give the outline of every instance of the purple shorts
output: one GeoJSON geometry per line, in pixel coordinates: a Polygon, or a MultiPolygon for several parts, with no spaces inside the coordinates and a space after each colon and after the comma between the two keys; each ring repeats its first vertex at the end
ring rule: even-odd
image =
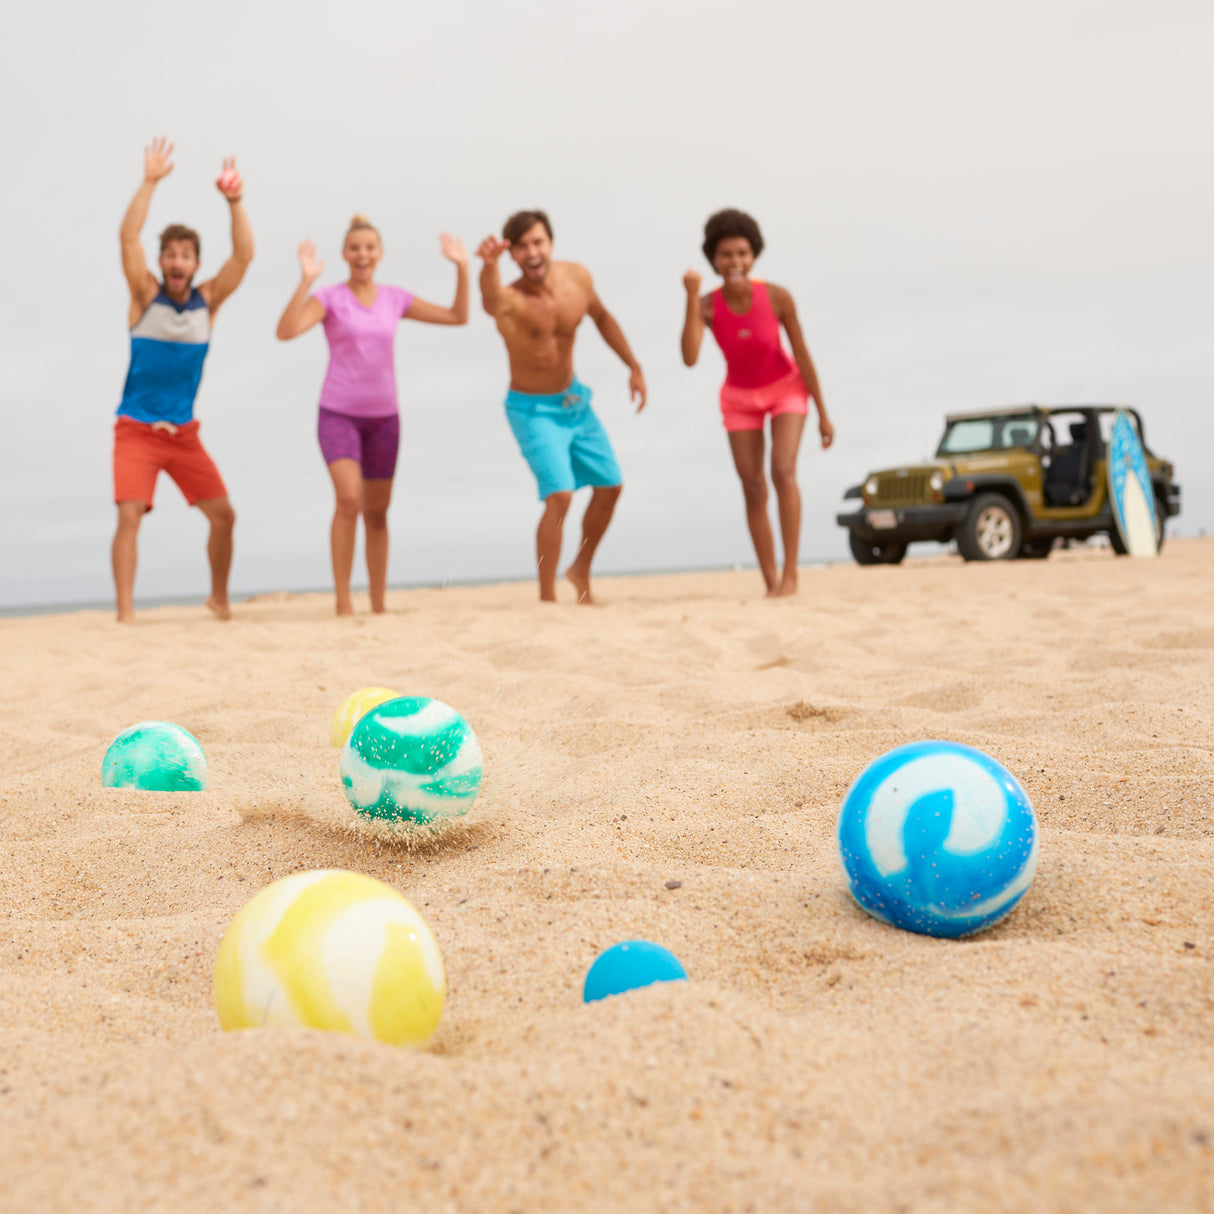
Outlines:
{"type": "Polygon", "coordinates": [[[399,445],[399,416],[395,414],[372,417],[358,417],[319,407],[318,436],[323,457],[327,466],[340,459],[351,459],[359,463],[364,480],[392,479],[394,475],[399,445]]]}

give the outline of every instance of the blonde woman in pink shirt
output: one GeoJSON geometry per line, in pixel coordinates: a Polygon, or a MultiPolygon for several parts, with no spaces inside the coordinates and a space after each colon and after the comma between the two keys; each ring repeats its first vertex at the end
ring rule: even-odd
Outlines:
{"type": "Polygon", "coordinates": [[[322,322],[330,349],[330,361],[320,398],[318,438],[335,489],[336,505],[330,532],[337,615],[353,614],[350,586],[359,514],[363,519],[372,612],[384,612],[389,540],[387,520],[399,443],[399,416],[393,357],[396,325],[402,318],[434,324],[459,325],[467,323],[469,290],[468,255],[461,240],[445,233],[440,236],[441,254],[457,266],[457,283],[453,305],[445,307],[424,301],[401,287],[377,284],[373,277],[384,250],[378,232],[364,214],[352,217],[341,253],[349,268],[348,281],[312,290],[323,269],[313,242],[303,241],[298,249],[302,277],[278,324],[277,337],[289,341],[322,322]]]}

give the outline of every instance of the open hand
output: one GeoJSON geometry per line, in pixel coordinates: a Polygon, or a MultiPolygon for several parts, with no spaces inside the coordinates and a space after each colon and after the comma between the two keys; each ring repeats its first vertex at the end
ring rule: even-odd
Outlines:
{"type": "Polygon", "coordinates": [[[824,414],[820,413],[819,418],[819,432],[821,441],[821,445],[824,450],[832,445],[834,437],[834,428],[828,417],[824,414]]]}
{"type": "Polygon", "coordinates": [[[691,296],[698,297],[702,282],[702,278],[700,274],[693,270],[688,270],[683,277],[683,282],[688,294],[691,296]]]}
{"type": "Polygon", "coordinates": [[[641,369],[639,367],[631,372],[629,382],[630,398],[633,402],[637,402],[636,413],[642,412],[647,402],[647,389],[641,369]]]}
{"type": "Polygon", "coordinates": [[[469,255],[461,238],[447,233],[440,233],[440,248],[443,256],[449,260],[460,266],[466,266],[469,261],[469,255]]]}
{"type": "Polygon", "coordinates": [[[216,187],[229,202],[235,202],[240,200],[243,188],[243,181],[235,166],[235,157],[224,158],[222,172],[216,182],[216,187]]]}
{"type": "Polygon", "coordinates": [[[173,167],[171,158],[175,145],[168,142],[167,137],[155,137],[150,146],[145,148],[145,181],[156,183],[171,172],[173,167]]]}
{"type": "Polygon", "coordinates": [[[323,271],[324,263],[316,259],[316,247],[314,243],[305,239],[298,247],[298,254],[302,273],[304,278],[314,280],[319,278],[323,271]]]}
{"type": "Polygon", "coordinates": [[[494,262],[506,251],[510,248],[510,242],[493,236],[488,236],[481,243],[475,254],[487,263],[494,262]]]}

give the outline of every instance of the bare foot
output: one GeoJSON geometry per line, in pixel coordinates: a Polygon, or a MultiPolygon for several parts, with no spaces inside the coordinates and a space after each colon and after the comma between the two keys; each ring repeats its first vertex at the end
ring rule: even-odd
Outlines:
{"type": "Polygon", "coordinates": [[[787,579],[769,593],[769,597],[783,597],[796,595],[798,591],[797,581],[794,579],[790,581],[787,579]]]}
{"type": "Polygon", "coordinates": [[[335,613],[338,617],[346,617],[353,616],[354,612],[352,603],[339,603],[336,604],[335,613]]]}
{"type": "Polygon", "coordinates": [[[120,624],[133,624],[135,621],[135,615],[133,610],[118,611],[116,618],[116,622],[120,624]]]}
{"type": "Polygon", "coordinates": [[[576,601],[580,605],[594,605],[595,601],[591,593],[589,576],[575,566],[569,566],[564,575],[576,591],[577,597],[576,601]]]}
{"type": "Polygon", "coordinates": [[[206,601],[206,607],[218,620],[227,620],[231,618],[231,612],[229,603],[226,596],[222,597],[215,595],[211,595],[206,601]]]}

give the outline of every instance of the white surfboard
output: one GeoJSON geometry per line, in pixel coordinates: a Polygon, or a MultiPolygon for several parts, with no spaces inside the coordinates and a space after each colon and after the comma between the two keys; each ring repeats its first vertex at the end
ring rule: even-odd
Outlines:
{"type": "Polygon", "coordinates": [[[1128,553],[1134,557],[1152,558],[1157,555],[1155,497],[1144,451],[1134,426],[1125,410],[1118,410],[1108,445],[1107,471],[1109,496],[1116,524],[1128,553]]]}

